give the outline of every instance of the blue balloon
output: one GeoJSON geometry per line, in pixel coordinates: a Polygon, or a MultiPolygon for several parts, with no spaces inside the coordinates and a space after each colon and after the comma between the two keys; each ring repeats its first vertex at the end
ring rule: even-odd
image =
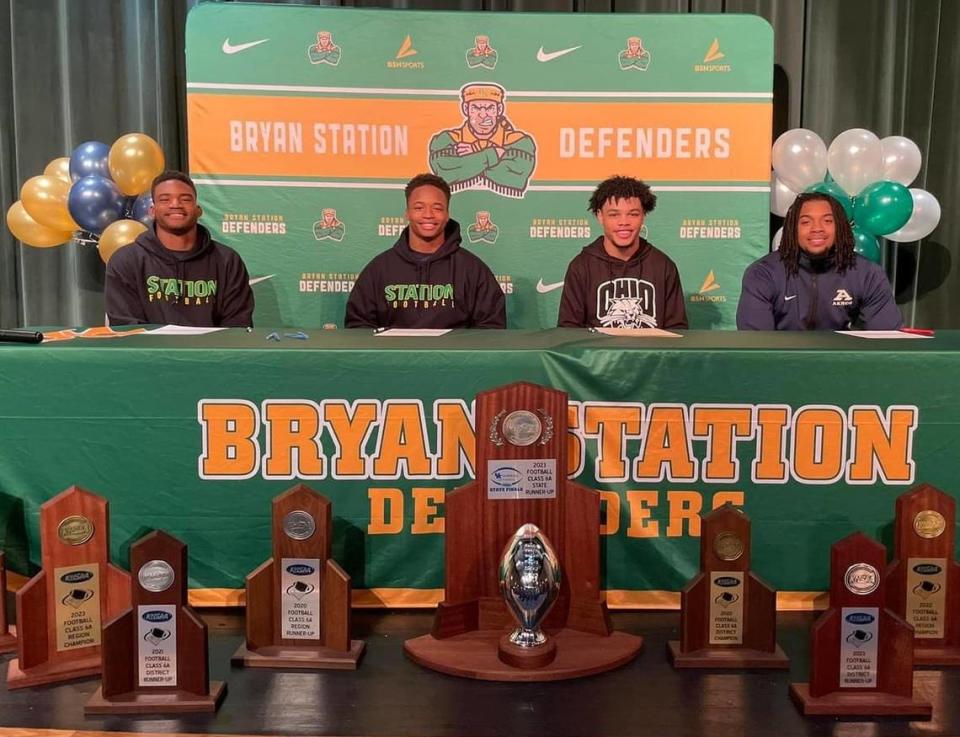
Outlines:
{"type": "Polygon", "coordinates": [[[130,211],[130,218],[140,222],[149,228],[153,223],[153,219],[150,215],[150,210],[153,205],[152,194],[148,191],[137,196],[130,211]]]}
{"type": "Polygon", "coordinates": [[[71,179],[75,182],[84,177],[95,175],[110,179],[108,162],[110,147],[99,141],[88,141],[75,148],[70,157],[69,168],[71,179]]]}
{"type": "Polygon", "coordinates": [[[98,235],[109,225],[123,216],[124,210],[124,196],[112,180],[99,176],[88,176],[80,179],[73,184],[68,196],[68,209],[75,222],[83,229],[98,235]]]}

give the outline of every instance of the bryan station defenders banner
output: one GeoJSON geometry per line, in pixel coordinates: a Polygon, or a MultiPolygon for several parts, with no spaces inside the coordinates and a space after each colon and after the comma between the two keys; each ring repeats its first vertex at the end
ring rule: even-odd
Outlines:
{"type": "Polygon", "coordinates": [[[244,256],[256,284],[257,324],[312,326],[342,322],[346,297],[358,272],[373,256],[393,244],[404,225],[403,184],[416,173],[434,171],[453,187],[452,216],[461,223],[464,242],[491,266],[507,296],[510,327],[554,327],[566,264],[601,232],[586,203],[595,184],[613,173],[640,177],[653,185],[660,201],[646,224],[646,237],[679,263],[692,328],[732,328],[743,269],[767,249],[773,53],[772,28],[760,17],[727,15],[448,13],[210,3],[193,9],[187,23],[187,57],[190,169],[199,186],[205,226],[244,256]]]}

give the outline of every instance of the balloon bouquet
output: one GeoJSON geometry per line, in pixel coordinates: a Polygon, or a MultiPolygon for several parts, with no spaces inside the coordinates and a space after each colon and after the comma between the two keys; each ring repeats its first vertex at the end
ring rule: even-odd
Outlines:
{"type": "Polygon", "coordinates": [[[86,142],[77,147],[70,156],[55,159],[48,164],[42,175],[30,178],[22,186],[20,199],[7,210],[6,221],[12,234],[26,245],[43,248],[60,245],[72,240],[79,243],[96,243],[100,257],[106,263],[117,249],[134,241],[151,223],[149,212],[152,205],[150,186],[154,178],[164,170],[165,161],[161,147],[150,137],[141,133],[132,133],[120,137],[111,147],[96,141],[86,142]]]}
{"type": "MultiPolygon", "coordinates": [[[[914,242],[926,237],[936,228],[941,216],[940,204],[933,195],[920,188],[908,188],[920,171],[922,159],[920,150],[913,141],[902,136],[891,136],[881,139],[866,129],[850,129],[838,135],[828,148],[817,134],[802,128],[787,130],[775,141],[772,151],[771,212],[784,217],[800,191],[826,193],[839,201],[852,225],[856,251],[872,261],[880,263],[879,235],[893,242],[914,242]]],[[[772,250],[779,248],[783,229],[779,228],[773,239],[772,250]]]]}

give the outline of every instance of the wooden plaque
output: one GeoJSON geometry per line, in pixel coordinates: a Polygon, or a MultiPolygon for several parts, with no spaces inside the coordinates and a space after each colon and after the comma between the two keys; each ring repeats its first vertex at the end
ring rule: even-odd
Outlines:
{"type": "Polygon", "coordinates": [[[109,514],[106,500],[74,485],[43,504],[40,512],[41,570],[17,592],[18,657],[9,663],[7,684],[10,689],[40,685],[96,675],[101,671],[100,657],[102,624],[120,612],[130,599],[130,575],[109,562],[109,514]]]}
{"type": "Polygon", "coordinates": [[[363,640],[350,640],[351,610],[351,579],[331,557],[332,529],[332,505],[326,498],[303,485],[297,485],[274,499],[272,505],[272,557],[249,575],[246,581],[246,640],[232,657],[232,663],[240,666],[309,669],[355,669],[364,650],[363,640]]]}
{"type": "Polygon", "coordinates": [[[85,706],[85,714],[215,712],[223,697],[226,687],[221,681],[209,682],[207,626],[187,604],[187,550],[186,545],[163,531],[153,531],[131,546],[130,559],[133,580],[132,595],[128,600],[128,608],[104,627],[102,685],[85,706]]]}
{"type": "Polygon", "coordinates": [[[17,648],[16,628],[9,624],[7,613],[7,586],[5,562],[5,555],[0,551],[0,653],[14,652],[17,648]]]}
{"type": "Polygon", "coordinates": [[[789,660],[776,642],[776,592],[750,571],[751,537],[751,524],[747,515],[728,503],[703,517],[701,531],[700,572],[681,592],[681,640],[668,642],[668,657],[676,668],[789,668],[789,660]]]}
{"type": "Polygon", "coordinates": [[[960,565],[954,560],[956,504],[954,498],[927,483],[921,485],[897,498],[896,508],[894,561],[886,569],[886,601],[889,608],[914,626],[914,665],[960,665],[960,565]]]}
{"type": "Polygon", "coordinates": [[[445,503],[445,599],[439,606],[431,634],[407,641],[405,651],[412,660],[443,673],[487,680],[559,680],[610,670],[634,659],[642,645],[642,638],[613,631],[600,588],[600,501],[598,493],[567,480],[567,395],[561,392],[522,381],[476,395],[476,480],[448,494],[445,503]],[[536,525],[553,545],[564,573],[559,597],[542,624],[543,630],[556,644],[556,656],[550,663],[521,669],[501,659],[500,638],[516,626],[499,591],[499,564],[506,543],[526,522],[536,525]]]}
{"type": "Polygon", "coordinates": [[[790,689],[791,696],[806,715],[912,716],[930,718],[932,705],[915,694],[913,684],[913,628],[885,606],[884,570],[887,555],[883,545],[857,532],[831,546],[830,606],[817,620],[811,630],[810,683],[792,683],[790,689]]]}

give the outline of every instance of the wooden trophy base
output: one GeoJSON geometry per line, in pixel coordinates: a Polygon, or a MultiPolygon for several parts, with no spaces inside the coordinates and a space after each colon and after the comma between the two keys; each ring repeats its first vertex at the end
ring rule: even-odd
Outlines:
{"type": "Polygon", "coordinates": [[[314,670],[334,669],[339,670],[355,670],[366,648],[363,640],[350,640],[350,650],[344,651],[323,647],[313,647],[268,646],[252,650],[242,643],[231,658],[231,664],[239,667],[314,670]]]}
{"type": "Polygon", "coordinates": [[[929,719],[932,714],[932,706],[930,702],[919,699],[915,690],[912,698],[881,692],[834,692],[821,697],[810,697],[808,683],[791,683],[790,688],[790,696],[805,716],[905,716],[929,719]]]}
{"type": "Polygon", "coordinates": [[[915,667],[960,666],[960,647],[925,647],[919,644],[920,640],[915,640],[914,655],[913,661],[915,667]]]}
{"type": "Polygon", "coordinates": [[[516,668],[500,660],[500,641],[503,630],[476,630],[442,639],[426,635],[406,641],[404,645],[405,654],[418,664],[449,675],[482,680],[538,682],[571,679],[605,672],[621,666],[634,659],[642,648],[643,637],[617,632],[605,636],[565,628],[548,634],[556,647],[556,657],[547,665],[534,669],[516,668]]]}
{"type": "Polygon", "coordinates": [[[101,655],[92,656],[64,661],[47,662],[33,667],[26,671],[20,670],[18,657],[8,663],[7,679],[7,690],[38,686],[53,683],[81,679],[100,675],[102,671],[101,655]]]}
{"type": "Polygon", "coordinates": [[[7,633],[0,635],[0,654],[17,651],[17,642],[16,627],[11,625],[8,629],[7,633]]]}
{"type": "Polygon", "coordinates": [[[555,660],[557,648],[554,638],[549,637],[543,645],[536,647],[521,647],[511,642],[508,635],[504,635],[499,638],[498,647],[498,658],[504,663],[515,668],[530,670],[544,668],[555,660]]]}
{"type": "Polygon", "coordinates": [[[675,668],[724,669],[789,669],[789,659],[778,644],[773,652],[740,647],[726,647],[706,648],[686,653],[681,652],[679,640],[668,641],[667,650],[668,659],[675,668]]]}
{"type": "Polygon", "coordinates": [[[217,710],[224,696],[226,688],[225,683],[220,681],[210,681],[210,691],[206,696],[180,690],[153,693],[141,691],[134,691],[118,695],[108,699],[102,696],[102,686],[97,690],[84,707],[84,715],[117,714],[152,714],[198,712],[212,713],[217,710]]]}

